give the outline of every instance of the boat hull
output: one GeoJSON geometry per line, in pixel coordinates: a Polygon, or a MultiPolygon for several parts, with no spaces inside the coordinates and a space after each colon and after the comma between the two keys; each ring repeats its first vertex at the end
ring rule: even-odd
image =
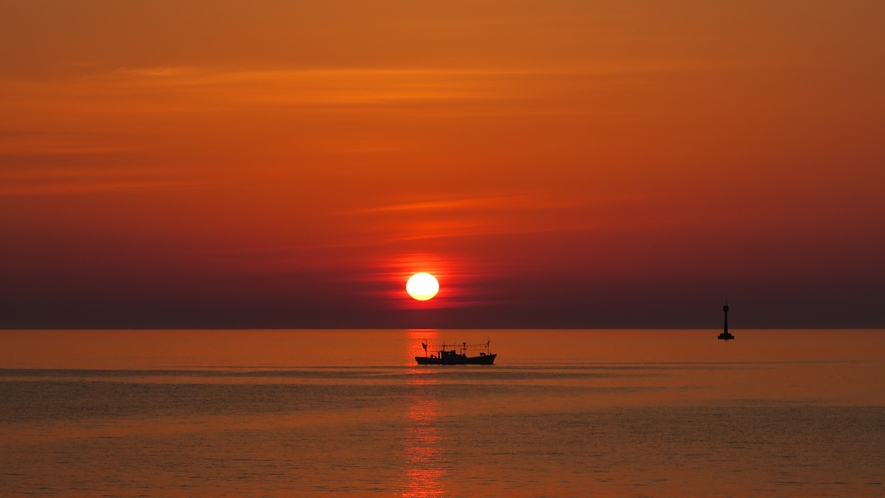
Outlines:
{"type": "Polygon", "coordinates": [[[473,357],[461,357],[461,356],[453,358],[449,357],[438,358],[422,357],[415,357],[416,362],[420,365],[468,365],[472,364],[483,365],[492,365],[496,357],[496,354],[490,354],[473,357]]]}

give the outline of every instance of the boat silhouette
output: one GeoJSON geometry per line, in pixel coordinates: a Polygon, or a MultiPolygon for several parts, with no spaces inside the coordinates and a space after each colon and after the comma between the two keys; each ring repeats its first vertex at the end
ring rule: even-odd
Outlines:
{"type": "Polygon", "coordinates": [[[490,341],[484,344],[472,344],[462,343],[458,350],[454,349],[447,349],[447,344],[437,345],[429,345],[426,343],[421,343],[425,351],[425,356],[416,356],[415,359],[419,365],[467,365],[471,364],[484,365],[492,365],[497,355],[490,353],[490,341]],[[485,348],[476,356],[468,356],[467,351],[472,348],[485,348]],[[432,348],[436,350],[432,354],[428,348],[432,348]]]}

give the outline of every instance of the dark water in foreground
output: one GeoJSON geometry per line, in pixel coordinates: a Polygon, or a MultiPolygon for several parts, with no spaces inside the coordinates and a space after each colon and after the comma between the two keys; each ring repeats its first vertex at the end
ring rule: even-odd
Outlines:
{"type": "Polygon", "coordinates": [[[261,496],[265,495],[498,496],[765,496],[885,496],[885,331],[736,331],[737,341],[716,341],[717,331],[467,331],[0,331],[0,496],[261,496]],[[411,357],[422,353],[421,340],[484,342],[488,338],[499,358],[492,367],[416,367],[411,357]]]}

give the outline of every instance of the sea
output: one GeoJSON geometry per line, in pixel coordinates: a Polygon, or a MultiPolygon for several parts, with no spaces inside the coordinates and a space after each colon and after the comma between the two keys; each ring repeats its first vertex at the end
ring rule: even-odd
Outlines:
{"type": "Polygon", "coordinates": [[[734,341],[717,340],[717,330],[136,330],[24,331],[0,330],[0,496],[378,496],[401,497],[474,496],[885,496],[885,330],[734,330],[734,341]],[[417,366],[414,357],[425,355],[422,343],[456,349],[465,342],[471,355],[488,350],[498,355],[492,366],[417,366]]]}

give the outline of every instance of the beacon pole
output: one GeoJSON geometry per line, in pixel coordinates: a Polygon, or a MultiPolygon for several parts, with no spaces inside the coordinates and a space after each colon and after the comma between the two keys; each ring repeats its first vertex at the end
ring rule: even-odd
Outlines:
{"type": "Polygon", "coordinates": [[[718,339],[723,340],[730,340],[735,338],[728,330],[728,320],[727,316],[728,316],[729,307],[727,301],[723,307],[724,317],[724,329],[722,333],[718,337],[718,339]]]}

